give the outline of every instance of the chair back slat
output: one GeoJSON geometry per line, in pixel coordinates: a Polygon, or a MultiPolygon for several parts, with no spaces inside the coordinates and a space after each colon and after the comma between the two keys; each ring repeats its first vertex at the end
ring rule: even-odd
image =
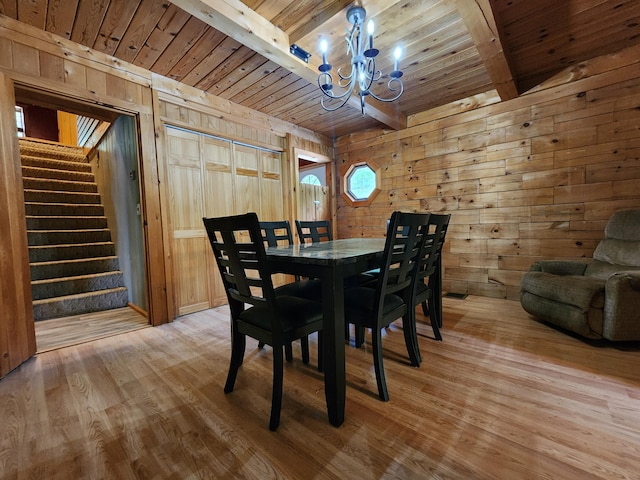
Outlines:
{"type": "MultiPolygon", "coordinates": [[[[275,308],[275,296],[263,240],[257,216],[254,212],[242,215],[216,218],[203,218],[203,220],[230,305],[248,304],[273,309],[275,308]]],[[[277,322],[277,315],[269,315],[277,322]]]]}
{"type": "Polygon", "coordinates": [[[280,245],[291,245],[294,243],[290,222],[286,219],[281,221],[260,221],[259,223],[263,239],[268,247],[274,247],[280,245]]]}
{"type": "Polygon", "coordinates": [[[418,271],[417,282],[422,281],[436,273],[437,263],[441,256],[442,248],[444,244],[450,218],[450,214],[431,214],[429,221],[429,229],[423,252],[421,259],[421,264],[418,271]]]}
{"type": "Polygon", "coordinates": [[[331,226],[329,220],[306,221],[296,220],[295,223],[299,238],[301,243],[306,243],[308,239],[313,243],[332,240],[331,226]]]}
{"type": "Polygon", "coordinates": [[[420,265],[420,257],[427,234],[430,214],[406,213],[397,211],[392,214],[389,224],[380,272],[376,286],[376,297],[378,301],[378,310],[382,309],[385,295],[391,293],[402,295],[408,305],[409,299],[410,287],[420,265]]]}

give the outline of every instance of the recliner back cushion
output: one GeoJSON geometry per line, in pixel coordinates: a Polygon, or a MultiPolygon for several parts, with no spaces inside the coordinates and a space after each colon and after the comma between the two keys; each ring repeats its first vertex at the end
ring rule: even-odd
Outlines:
{"type": "Polygon", "coordinates": [[[605,229],[605,238],[598,245],[593,255],[594,259],[611,264],[627,266],[640,266],[640,210],[627,210],[616,212],[610,219],[605,229]]]}

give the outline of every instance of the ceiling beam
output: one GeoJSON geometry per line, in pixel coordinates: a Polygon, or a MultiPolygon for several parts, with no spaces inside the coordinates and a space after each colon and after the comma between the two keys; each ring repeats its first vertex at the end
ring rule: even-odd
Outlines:
{"type": "MultiPolygon", "coordinates": [[[[313,84],[317,84],[319,61],[313,59],[307,64],[291,54],[289,50],[290,42],[288,35],[244,4],[239,0],[170,0],[173,4],[212,27],[237,41],[275,63],[313,84]]],[[[366,114],[394,129],[399,130],[405,128],[407,123],[406,115],[398,114],[395,109],[388,105],[375,103],[367,104],[366,114]]],[[[350,105],[360,109],[360,98],[354,95],[349,101],[350,105]]]]}
{"type": "Polygon", "coordinates": [[[501,41],[499,32],[491,6],[490,0],[456,0],[457,8],[477,48],[489,75],[500,97],[503,101],[515,98],[519,95],[515,79],[501,41]]]}

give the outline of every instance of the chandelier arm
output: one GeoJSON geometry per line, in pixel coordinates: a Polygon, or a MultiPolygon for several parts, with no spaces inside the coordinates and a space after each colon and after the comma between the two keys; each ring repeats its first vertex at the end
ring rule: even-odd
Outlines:
{"type": "Polygon", "coordinates": [[[394,92],[398,90],[398,88],[394,88],[395,83],[399,84],[399,90],[397,94],[393,97],[389,98],[384,98],[377,95],[371,91],[368,93],[377,100],[384,102],[391,102],[397,100],[402,94],[404,90],[404,85],[400,79],[393,78],[388,81],[387,86],[390,92],[394,92]]]}

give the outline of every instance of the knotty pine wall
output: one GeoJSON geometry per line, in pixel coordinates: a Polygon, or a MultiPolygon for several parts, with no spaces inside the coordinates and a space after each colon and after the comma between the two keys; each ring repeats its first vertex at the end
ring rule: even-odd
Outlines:
{"type": "MultiPolygon", "coordinates": [[[[339,195],[337,212],[339,237],[382,236],[386,220],[394,210],[439,212],[452,214],[443,257],[445,291],[512,299],[518,299],[520,279],[532,262],[541,259],[591,257],[609,217],[617,210],[640,207],[640,70],[636,65],[524,96],[514,100],[486,106],[462,113],[452,114],[443,108],[437,115],[422,114],[413,119],[410,127],[400,132],[369,132],[337,139],[338,170],[343,173],[351,163],[371,159],[382,168],[381,192],[369,207],[351,208],[339,195]]],[[[451,104],[450,111],[459,108],[459,104],[451,104]]]]}

